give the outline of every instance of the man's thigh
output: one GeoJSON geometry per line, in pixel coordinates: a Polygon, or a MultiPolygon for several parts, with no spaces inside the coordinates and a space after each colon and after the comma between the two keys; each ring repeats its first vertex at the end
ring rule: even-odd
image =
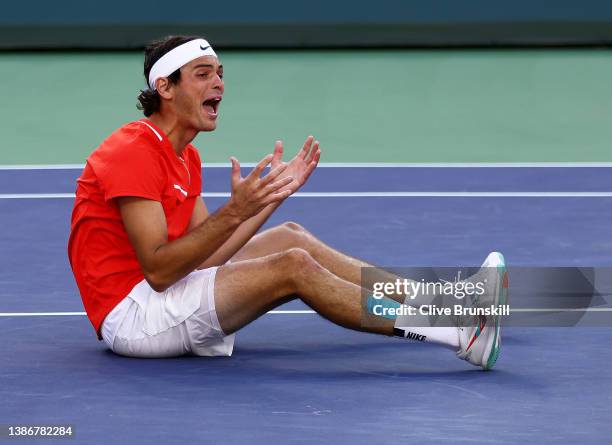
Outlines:
{"type": "Polygon", "coordinates": [[[227,334],[233,333],[273,308],[295,298],[292,294],[293,290],[291,276],[293,264],[290,257],[294,256],[290,250],[251,259],[229,263],[219,268],[217,272],[214,291],[216,312],[222,329],[227,334]]]}

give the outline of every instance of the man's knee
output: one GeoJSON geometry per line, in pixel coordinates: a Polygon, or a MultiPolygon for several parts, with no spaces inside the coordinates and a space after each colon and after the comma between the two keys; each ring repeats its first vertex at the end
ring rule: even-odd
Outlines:
{"type": "Polygon", "coordinates": [[[303,247],[308,249],[310,241],[312,240],[312,235],[304,228],[300,225],[294,222],[286,222],[281,225],[277,227],[283,234],[286,237],[290,240],[289,245],[297,247],[303,247]]]}
{"type": "Polygon", "coordinates": [[[307,267],[311,266],[316,262],[309,252],[303,248],[295,247],[286,250],[280,253],[282,261],[288,266],[299,268],[300,267],[307,267]]]}
{"type": "Polygon", "coordinates": [[[300,285],[308,278],[318,271],[322,270],[323,268],[311,255],[307,250],[300,248],[291,248],[280,253],[279,258],[281,262],[281,266],[293,283],[300,285]]]}
{"type": "Polygon", "coordinates": [[[308,233],[306,229],[299,224],[295,222],[291,221],[289,221],[284,223],[280,226],[282,227],[286,230],[297,233],[308,233]]]}

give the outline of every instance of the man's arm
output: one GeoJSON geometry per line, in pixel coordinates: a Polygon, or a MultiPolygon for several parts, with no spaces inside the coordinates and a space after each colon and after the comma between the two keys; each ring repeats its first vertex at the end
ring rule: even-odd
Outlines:
{"type": "MultiPolygon", "coordinates": [[[[262,225],[266,222],[269,217],[280,204],[279,201],[268,206],[256,215],[241,223],[229,238],[211,255],[202,263],[197,267],[200,269],[221,265],[225,263],[241,249],[257,232],[262,225]]],[[[189,228],[189,232],[202,224],[209,216],[205,203],[202,199],[198,199],[195,204],[189,228]]]]}
{"type": "MultiPolygon", "coordinates": [[[[286,167],[284,172],[280,174],[279,178],[291,176],[294,180],[286,187],[293,193],[303,185],[317,166],[320,155],[319,143],[310,135],[295,158],[288,163],[282,162],[283,150],[282,141],[277,141],[275,145],[272,162],[272,168],[286,167]]],[[[278,201],[268,205],[256,215],[243,222],[215,253],[206,259],[198,268],[204,268],[221,265],[225,263],[241,249],[257,232],[282,202],[278,201]]],[[[208,212],[203,200],[196,200],[189,229],[202,223],[208,216],[208,212]]]]}
{"type": "Polygon", "coordinates": [[[288,190],[281,190],[293,179],[289,177],[277,179],[285,169],[282,165],[260,179],[260,174],[273,158],[269,155],[244,179],[240,177],[240,170],[237,161],[233,160],[232,177],[232,196],[227,204],[208,217],[186,235],[168,243],[166,218],[160,202],[134,197],[122,197],[117,199],[122,219],[131,243],[135,250],[142,270],[146,280],[154,290],[161,292],[194,270],[205,261],[226,242],[242,223],[263,210],[269,204],[282,201],[292,193],[288,190]]]}

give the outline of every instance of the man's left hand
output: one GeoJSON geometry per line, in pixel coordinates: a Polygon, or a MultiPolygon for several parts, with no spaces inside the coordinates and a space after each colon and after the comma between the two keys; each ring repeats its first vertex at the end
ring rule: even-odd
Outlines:
{"type": "Polygon", "coordinates": [[[308,136],[302,148],[292,160],[287,163],[282,160],[283,152],[283,142],[279,140],[275,144],[271,166],[272,170],[281,165],[287,164],[287,167],[277,180],[289,176],[293,177],[293,181],[281,190],[290,190],[292,194],[304,185],[318,164],[321,152],[319,145],[319,141],[315,141],[313,136],[308,136]]]}

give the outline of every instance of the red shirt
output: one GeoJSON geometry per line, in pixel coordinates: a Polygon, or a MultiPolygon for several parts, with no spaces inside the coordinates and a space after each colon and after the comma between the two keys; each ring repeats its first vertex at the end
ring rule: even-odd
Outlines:
{"type": "Polygon", "coordinates": [[[198,151],[190,144],[182,152],[182,159],[176,154],[170,142],[160,129],[145,119],[123,126],[108,137],[89,157],[82,175],[77,181],[76,198],[72,214],[68,253],[72,269],[88,316],[99,337],[100,327],[105,317],[144,277],[135,253],[126,233],[115,198],[123,196],[133,196],[158,201],[162,204],[168,226],[168,242],[180,237],[186,233],[196,200],[201,193],[201,163],[198,151]]]}

